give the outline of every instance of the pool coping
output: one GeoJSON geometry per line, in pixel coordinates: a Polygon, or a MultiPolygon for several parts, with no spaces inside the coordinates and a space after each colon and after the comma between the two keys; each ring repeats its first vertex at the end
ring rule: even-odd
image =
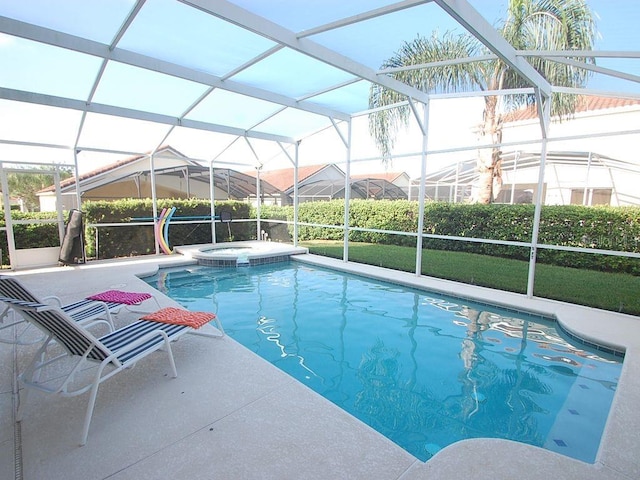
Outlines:
{"type": "MultiPolygon", "coordinates": [[[[477,286],[369,265],[309,254],[291,256],[292,261],[309,264],[373,278],[413,288],[436,292],[534,314],[554,318],[565,332],[578,340],[625,356],[622,373],[594,464],[585,463],[550,451],[527,445],[532,451],[541,450],[546,454],[558,456],[560,464],[567,460],[579,463],[589,469],[610,468],[615,464],[615,470],[630,478],[640,478],[640,461],[620,453],[627,450],[630,442],[640,447],[640,439],[633,441],[634,432],[640,432],[640,418],[636,415],[630,416],[628,410],[634,406],[628,399],[633,398],[640,399],[640,357],[635,353],[640,351],[640,317],[623,314],[552,300],[477,286]]],[[[497,442],[503,448],[513,443],[506,440],[494,439],[474,439],[458,442],[443,449],[424,465],[430,465],[440,457],[454,455],[448,451],[467,448],[464,444],[472,442],[476,451],[484,451],[483,446],[497,442]]],[[[520,443],[515,449],[522,449],[520,443]]]]}
{"type": "Polygon", "coordinates": [[[278,262],[288,260],[291,256],[310,253],[306,247],[297,247],[292,245],[275,242],[257,241],[236,241],[232,242],[202,244],[176,247],[176,252],[184,256],[195,260],[201,265],[221,267],[252,266],[278,262]],[[217,250],[231,249],[229,248],[255,249],[243,254],[232,255],[216,254],[217,250]]]}
{"type": "MultiPolygon", "coordinates": [[[[622,373],[594,464],[581,463],[597,471],[604,467],[613,469],[624,478],[640,478],[640,459],[624,452],[640,451],[640,416],[636,412],[636,404],[640,397],[640,317],[623,314],[562,302],[476,286],[368,265],[313,255],[296,256],[292,260],[374,278],[407,286],[459,297],[554,318],[564,330],[574,337],[587,343],[624,353],[624,359],[622,373]]],[[[510,442],[503,440],[474,439],[461,441],[447,447],[426,463],[430,464],[445,452],[448,459],[457,449],[466,450],[468,441],[476,447],[497,442],[501,448],[510,442]]],[[[537,448],[527,445],[530,454],[537,448]]]]}
{"type": "MultiPolygon", "coordinates": [[[[326,433],[315,432],[312,442],[314,451],[333,451],[336,457],[330,460],[350,478],[371,478],[412,480],[424,478],[453,479],[471,475],[475,478],[501,478],[540,479],[545,478],[626,480],[640,478],[640,462],[634,452],[640,451],[640,417],[637,413],[637,404],[640,399],[640,359],[637,353],[640,340],[640,318],[511,293],[498,291],[350,262],[303,254],[291,259],[400,283],[409,286],[506,306],[554,317],[569,331],[579,336],[624,349],[626,353],[620,380],[595,463],[589,464],[540,448],[505,440],[491,439],[465,440],[446,447],[425,464],[382,438],[372,443],[371,432],[357,421],[350,424],[355,431],[369,439],[356,447],[366,459],[374,447],[376,455],[384,450],[386,456],[373,474],[360,475],[364,466],[354,462],[353,453],[335,454],[336,439],[328,428],[326,433]]],[[[178,254],[167,256],[151,256],[93,262],[87,265],[16,272],[38,286],[70,292],[69,285],[52,284],[51,278],[79,278],[75,271],[92,271],[96,283],[127,281],[128,276],[143,277],[157,273],[159,268],[195,265],[195,260],[178,254]]],[[[152,455],[124,469],[112,479],[141,478],[141,467],[147,478],[157,478],[166,474],[181,475],[187,472],[199,478],[207,478],[210,467],[199,464],[197,458],[182,470],[168,462],[171,450],[164,451],[168,461],[158,467],[152,455]]],[[[262,464],[251,458],[241,459],[231,458],[220,462],[241,462],[253,478],[281,478],[271,474],[270,465],[262,464]]],[[[326,478],[327,466],[305,462],[302,470],[296,470],[294,475],[310,478],[326,478]]],[[[93,464],[89,446],[67,452],[89,467],[93,464]]],[[[318,401],[328,427],[334,414],[343,419],[343,415],[326,402],[318,401]]],[[[307,387],[296,381],[287,386],[303,396],[310,395],[307,387]]],[[[279,425],[289,435],[294,436],[305,426],[285,424],[279,425]]],[[[76,290],[76,294],[96,287],[87,281],[76,290]]],[[[290,408],[287,397],[279,407],[285,412],[290,408]]],[[[262,365],[265,360],[249,355],[251,362],[262,365]]],[[[100,442],[100,431],[92,433],[95,444],[100,442]]],[[[41,459],[29,457],[24,461],[42,463],[41,459]]],[[[252,406],[248,404],[237,411],[241,413],[252,406]]],[[[10,458],[4,451],[0,451],[1,458],[10,458]]],[[[186,369],[184,357],[179,368],[186,369]]],[[[265,449],[274,454],[270,446],[265,444],[265,449]]],[[[3,442],[3,449],[8,447],[8,442],[3,442]]],[[[256,436],[252,429],[247,435],[256,436]]],[[[242,441],[251,442],[251,436],[242,441]]],[[[282,379],[278,373],[274,378],[282,379]]]]}

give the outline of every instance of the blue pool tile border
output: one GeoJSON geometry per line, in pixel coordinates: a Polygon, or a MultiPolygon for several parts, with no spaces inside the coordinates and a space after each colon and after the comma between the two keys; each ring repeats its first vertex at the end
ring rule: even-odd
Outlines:
{"type": "Polygon", "coordinates": [[[625,351],[620,349],[615,348],[602,345],[586,339],[569,331],[556,321],[556,325],[564,334],[572,339],[598,351],[604,352],[623,359],[625,356],[625,351]]]}
{"type": "Polygon", "coordinates": [[[235,258],[222,260],[218,259],[208,259],[198,258],[198,265],[213,267],[228,267],[255,266],[290,261],[290,255],[275,255],[277,256],[272,256],[256,258],[249,258],[247,263],[240,263],[239,265],[235,258]]]}

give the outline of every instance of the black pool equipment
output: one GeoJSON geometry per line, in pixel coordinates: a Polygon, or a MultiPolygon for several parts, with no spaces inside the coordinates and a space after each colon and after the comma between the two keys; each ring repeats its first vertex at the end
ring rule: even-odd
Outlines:
{"type": "Polygon", "coordinates": [[[227,224],[228,234],[228,240],[232,242],[232,235],[230,226],[232,219],[232,217],[231,212],[227,211],[221,211],[219,215],[219,218],[222,223],[226,223],[227,224]]]}
{"type": "Polygon", "coordinates": [[[72,209],[69,213],[68,221],[66,226],[65,233],[61,247],[59,259],[60,263],[65,265],[76,264],[81,264],[85,263],[84,237],[83,218],[83,214],[80,210],[72,209]]]}

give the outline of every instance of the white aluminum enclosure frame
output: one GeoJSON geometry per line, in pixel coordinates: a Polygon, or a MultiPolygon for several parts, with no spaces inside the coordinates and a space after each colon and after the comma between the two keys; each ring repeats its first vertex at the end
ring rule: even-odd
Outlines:
{"type": "MultiPolygon", "coordinates": [[[[259,169],[266,160],[253,146],[252,141],[267,141],[277,143],[293,163],[295,172],[294,201],[294,240],[297,244],[298,214],[298,169],[300,165],[299,143],[307,134],[300,136],[272,131],[265,126],[282,112],[293,111],[326,118],[334,127],[346,150],[344,261],[348,261],[349,176],[352,159],[352,119],[364,112],[328,106],[314,100],[318,97],[358,83],[377,84],[404,94],[421,131],[421,142],[418,153],[421,159],[420,215],[417,235],[416,274],[420,275],[426,165],[430,154],[427,143],[430,99],[448,97],[441,94],[428,94],[388,76],[389,71],[379,71],[327,47],[319,41],[322,35],[368,21],[390,18],[395,14],[431,4],[445,12],[493,53],[477,58],[460,58],[458,62],[483,61],[499,57],[531,85],[525,91],[536,95],[541,137],[534,140],[544,144],[539,178],[544,177],[544,166],[549,120],[549,100],[553,92],[615,96],[620,93],[561,88],[549,84],[528,62],[529,57],[540,56],[639,84],[637,75],[578,62],[568,57],[584,56],[588,57],[640,59],[639,51],[583,52],[545,52],[517,51],[502,38],[486,19],[466,0],[403,0],[305,29],[297,32],[227,0],[180,0],[180,4],[272,42],[272,46],[222,75],[216,75],[198,68],[177,63],[120,47],[121,43],[147,6],[146,0],[136,0],[109,42],[104,43],[15,18],[0,16],[0,34],[100,59],[100,64],[89,92],[84,98],[69,98],[0,85],[0,100],[80,112],[81,118],[73,143],[49,143],[4,138],[0,131],[0,146],[6,145],[67,151],[78,173],[79,153],[98,152],[125,155],[148,155],[153,172],[153,156],[174,132],[181,129],[215,133],[244,139],[259,169]],[[114,104],[100,103],[94,100],[111,61],[204,86],[202,93],[175,115],[114,104]],[[297,96],[239,81],[236,77],[285,50],[295,52],[348,75],[349,79],[297,96]],[[82,138],[89,115],[104,115],[167,126],[165,135],[143,151],[107,148],[84,143],[82,138]],[[265,115],[248,128],[196,119],[190,115],[219,90],[280,106],[277,110],[265,115]],[[417,104],[424,105],[423,117],[416,109],[417,104]],[[347,125],[347,135],[341,132],[340,125],[347,125]],[[293,159],[287,147],[294,150],[293,159]]],[[[541,198],[537,198],[534,234],[531,241],[531,259],[527,293],[532,296],[541,198]]],[[[235,140],[224,148],[212,148],[205,158],[189,158],[212,167],[235,140]]],[[[505,93],[487,91],[462,93],[448,96],[475,96],[505,93]]],[[[154,205],[153,216],[157,217],[155,181],[152,174],[154,205]]],[[[211,215],[215,217],[213,187],[211,191],[211,215]]],[[[0,165],[13,162],[11,158],[0,158],[0,165]]],[[[640,95],[625,93],[626,97],[640,99],[640,95]]],[[[256,231],[260,239],[260,218],[256,231]]],[[[212,234],[215,242],[215,229],[212,223],[212,234]]],[[[78,206],[81,200],[77,189],[78,206]]]]}

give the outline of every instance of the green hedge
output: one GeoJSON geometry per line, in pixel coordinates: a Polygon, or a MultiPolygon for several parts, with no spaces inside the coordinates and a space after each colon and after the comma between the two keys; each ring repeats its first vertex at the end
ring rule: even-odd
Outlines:
{"type": "MultiPolygon", "coordinates": [[[[86,228],[86,248],[88,257],[96,259],[96,243],[98,246],[98,259],[111,258],[134,255],[151,254],[155,253],[155,241],[153,227],[150,221],[149,226],[111,227],[86,228]]],[[[212,243],[210,223],[181,223],[180,217],[210,216],[210,204],[209,200],[189,199],[158,199],[158,213],[164,208],[176,207],[169,231],[169,243],[171,247],[182,245],[212,243]]],[[[152,200],[124,199],[125,200],[87,202],[83,204],[82,209],[85,214],[85,224],[114,223],[127,223],[140,221],[139,219],[150,219],[153,215],[152,200]]],[[[243,202],[231,201],[215,202],[216,215],[223,211],[230,212],[234,220],[252,218],[251,206],[243,202]]],[[[254,222],[230,223],[232,240],[248,240],[256,238],[254,222]]],[[[229,241],[228,224],[216,223],[216,238],[218,242],[229,241]]]]}
{"type": "MultiPolygon", "coordinates": [[[[640,253],[640,207],[543,206],[541,213],[539,243],[545,244],[640,253]]],[[[424,233],[437,235],[491,239],[503,241],[530,242],[532,234],[534,211],[533,205],[475,205],[428,202],[425,206],[424,233]]],[[[416,233],[418,221],[418,202],[405,200],[387,201],[353,200],[350,204],[350,227],[416,233]]],[[[99,258],[106,258],[155,253],[153,226],[86,228],[87,257],[95,259],[96,233],[98,229],[99,258]]],[[[339,240],[343,238],[344,205],[342,200],[300,203],[298,219],[302,223],[314,223],[337,227],[331,228],[299,225],[299,240],[339,240]]],[[[206,216],[211,212],[208,200],[167,200],[158,200],[158,209],[177,207],[169,233],[170,246],[211,243],[210,224],[180,224],[180,216],[206,216]]],[[[569,252],[540,248],[538,252],[538,262],[571,267],[640,274],[640,261],[634,258],[569,252]]],[[[113,223],[129,223],[138,218],[152,216],[152,200],[128,200],[88,202],[82,206],[86,224],[113,223]]],[[[485,254],[501,257],[529,260],[529,248],[444,239],[426,238],[424,248],[485,254]]],[[[268,219],[293,221],[293,207],[261,206],[261,228],[272,240],[291,241],[293,228],[268,219]]],[[[53,224],[16,226],[16,241],[20,248],[59,245],[57,227],[53,224]]],[[[350,230],[350,241],[407,246],[415,245],[415,236],[350,230]]],[[[234,219],[256,219],[255,209],[242,201],[216,202],[216,212],[229,211],[234,219]]],[[[256,239],[255,222],[235,222],[231,225],[231,240],[256,239]]],[[[230,240],[227,225],[218,223],[216,227],[216,239],[221,242],[230,240]]],[[[24,214],[13,212],[14,218],[49,218],[52,213],[24,214]]],[[[6,261],[6,233],[0,232],[4,256],[6,261]]]]}
{"type": "MultiPolygon", "coordinates": [[[[552,245],[622,251],[640,253],[640,207],[543,206],[541,213],[538,243],[552,245]]],[[[530,242],[533,228],[534,205],[506,205],[502,204],[480,205],[441,203],[427,203],[425,207],[424,234],[490,239],[503,241],[530,242]]],[[[385,201],[353,200],[350,204],[350,227],[413,232],[417,232],[418,203],[414,201],[385,201]]],[[[538,249],[537,258],[539,262],[564,266],[640,274],[640,261],[633,258],[588,254],[545,249],[538,249]]],[[[507,258],[529,260],[530,248],[443,239],[426,238],[423,244],[424,248],[485,254],[507,258]]],[[[341,226],[344,218],[344,206],[341,200],[326,202],[311,202],[299,204],[299,222],[341,226]]],[[[409,236],[351,231],[348,238],[352,241],[397,245],[415,245],[415,239],[409,236]]],[[[343,230],[318,227],[300,226],[298,230],[300,241],[324,239],[339,240],[343,238],[343,230]]],[[[262,217],[293,220],[293,207],[270,207],[262,208],[262,217]]]]}
{"type": "MultiPolygon", "coordinates": [[[[401,200],[389,201],[354,200],[350,204],[350,225],[354,227],[383,230],[415,232],[417,227],[418,204],[414,202],[401,200]]],[[[341,199],[331,201],[307,202],[299,204],[299,222],[335,226],[340,228],[331,228],[301,225],[298,229],[299,240],[341,240],[343,236],[342,226],[344,222],[344,203],[341,199]]],[[[353,241],[387,244],[406,245],[415,245],[415,240],[411,237],[372,232],[351,231],[349,239],[353,241]]],[[[262,206],[261,211],[262,222],[268,224],[268,219],[286,220],[293,221],[293,206],[262,206]]]]}
{"type": "MultiPolygon", "coordinates": [[[[60,245],[59,231],[57,223],[40,223],[38,224],[18,224],[13,226],[15,246],[19,249],[52,247],[60,245]]],[[[18,211],[12,211],[12,220],[38,220],[49,219],[55,216],[55,212],[44,212],[22,213],[18,211]]],[[[9,265],[8,244],[6,230],[0,231],[0,249],[2,249],[2,265],[9,265]]],[[[5,227],[4,215],[0,219],[0,227],[5,227]]]]}

